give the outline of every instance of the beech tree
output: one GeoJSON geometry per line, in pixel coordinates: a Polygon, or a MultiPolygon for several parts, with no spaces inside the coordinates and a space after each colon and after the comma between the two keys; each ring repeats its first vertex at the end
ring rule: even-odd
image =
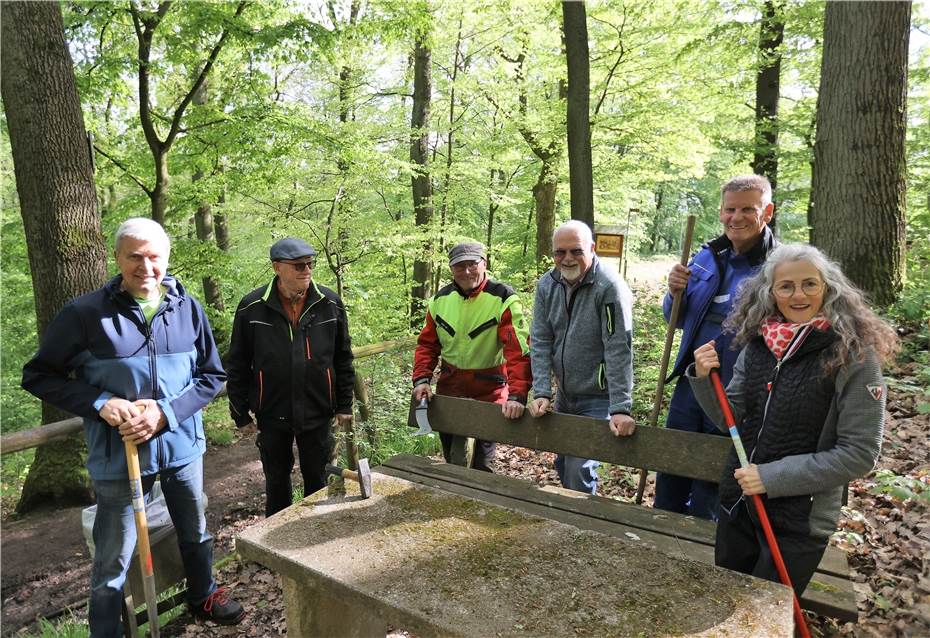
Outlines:
{"type": "Polygon", "coordinates": [[[567,133],[572,219],[583,221],[594,230],[593,183],[589,113],[590,97],[589,53],[585,6],[583,1],[562,0],[563,28],[567,66],[567,133]]]}
{"type": "MultiPolygon", "coordinates": [[[[774,197],[778,180],[778,139],[779,131],[778,106],[780,94],[781,52],[779,48],[783,41],[785,27],[783,9],[780,2],[773,0],[765,0],[760,27],[758,52],[759,64],[756,77],[755,123],[755,147],[752,168],[754,173],[766,176],[771,183],[774,197]]],[[[774,229],[776,225],[777,208],[769,224],[774,229]]]]}
{"type": "Polygon", "coordinates": [[[811,219],[811,242],[841,263],[847,275],[879,305],[890,305],[901,288],[905,263],[905,148],[908,45],[911,3],[898,1],[876,3],[830,1],[826,6],[822,70],[818,103],[811,219]]]}
{"type": "MultiPolygon", "coordinates": [[[[106,279],[106,253],[102,236],[93,179],[92,153],[86,133],[74,77],[72,60],[64,39],[60,4],[49,2],[5,2],[0,5],[3,68],[0,90],[7,120],[21,214],[25,230],[33,288],[39,339],[53,318],[70,299],[99,287],[106,279]]],[[[90,502],[89,484],[84,465],[83,435],[38,447],[16,511],[23,512],[48,503],[70,504],[90,502]]],[[[43,402],[42,411],[43,424],[61,420],[71,416],[43,402]]]]}
{"type": "Polygon", "coordinates": [[[411,325],[416,326],[421,323],[426,300],[430,297],[430,286],[432,270],[431,248],[432,244],[430,227],[433,215],[432,186],[428,163],[429,124],[432,88],[431,71],[431,50],[427,41],[427,34],[421,33],[416,38],[413,54],[414,62],[413,96],[411,118],[410,161],[414,168],[411,178],[413,205],[417,227],[424,238],[413,267],[412,301],[410,311],[411,325]]]}

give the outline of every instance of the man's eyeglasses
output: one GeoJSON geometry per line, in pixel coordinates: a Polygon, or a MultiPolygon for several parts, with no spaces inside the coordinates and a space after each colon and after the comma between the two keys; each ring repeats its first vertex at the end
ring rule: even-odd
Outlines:
{"type": "MultiPolygon", "coordinates": [[[[777,297],[781,299],[790,299],[795,293],[797,288],[794,282],[786,281],[778,283],[772,287],[772,293],[777,297]]],[[[809,296],[816,296],[824,289],[824,282],[819,280],[806,280],[801,284],[800,288],[803,294],[809,296]]]]}
{"type": "Polygon", "coordinates": [[[310,261],[292,262],[283,262],[293,267],[295,271],[301,272],[305,270],[312,270],[314,266],[314,260],[308,260],[310,261]]]}
{"type": "Polygon", "coordinates": [[[557,249],[553,251],[553,256],[557,259],[562,259],[569,253],[576,258],[581,258],[585,253],[585,249],[581,248],[575,248],[569,250],[561,249],[557,249]]]}

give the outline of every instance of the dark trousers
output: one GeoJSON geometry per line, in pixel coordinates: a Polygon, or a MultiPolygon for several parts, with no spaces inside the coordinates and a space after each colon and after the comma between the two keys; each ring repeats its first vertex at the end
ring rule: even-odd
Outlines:
{"type": "MultiPolygon", "coordinates": [[[[491,465],[495,457],[496,446],[496,442],[486,441],[476,438],[474,453],[471,466],[474,469],[489,472],[493,471],[491,465]]],[[[443,453],[443,457],[447,463],[451,463],[451,450],[453,441],[456,437],[455,435],[439,432],[443,453]]]]}
{"type": "MultiPolygon", "coordinates": [[[[781,582],[770,550],[750,497],[746,498],[733,509],[732,516],[721,508],[717,525],[715,548],[715,563],[720,566],[775,582],[781,582]],[[748,509],[753,509],[751,516],[748,509]]],[[[822,558],[828,543],[828,538],[817,538],[804,534],[779,532],[775,529],[775,536],[795,592],[800,596],[806,588],[822,558]]]]}
{"type": "Polygon", "coordinates": [[[292,488],[291,475],[294,465],[293,445],[296,439],[300,469],[304,484],[303,495],[307,496],[323,488],[326,484],[325,466],[330,460],[334,444],[330,423],[316,428],[295,432],[289,429],[265,428],[258,433],[256,444],[259,449],[265,480],[266,502],[266,517],[286,508],[292,504],[292,488]]]}
{"type": "MultiPolygon", "coordinates": [[[[718,488],[716,483],[667,474],[659,472],[656,477],[655,495],[653,506],[658,509],[691,515],[706,519],[717,520],[718,488]]],[[[666,428],[692,432],[723,435],[706,416],[694,396],[687,378],[681,376],[678,381],[669,408],[666,428]]]]}

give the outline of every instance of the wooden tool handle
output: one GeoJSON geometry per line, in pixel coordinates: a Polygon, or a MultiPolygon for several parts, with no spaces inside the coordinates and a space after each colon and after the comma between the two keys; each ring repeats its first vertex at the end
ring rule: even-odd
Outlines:
{"type": "Polygon", "coordinates": [[[326,466],[326,471],[330,474],[340,477],[344,479],[349,479],[358,482],[359,480],[359,476],[357,472],[348,469],[344,469],[334,465],[330,464],[326,466]]]}
{"type": "MultiPolygon", "coordinates": [[[[673,294],[673,301],[667,326],[664,348],[660,366],[660,371],[652,410],[649,417],[648,426],[656,427],[664,396],[665,382],[668,371],[670,356],[684,289],[673,294]]],[[[690,255],[696,216],[692,214],[687,217],[685,234],[682,244],[682,250],[679,263],[683,266],[687,266],[690,255]]],[[[635,504],[641,504],[647,481],[648,472],[646,468],[642,468],[640,472],[640,478],[635,499],[635,504]]]]}
{"type": "Polygon", "coordinates": [[[137,446],[132,442],[124,441],[132,504],[137,535],[137,545],[142,576],[142,580],[149,623],[149,634],[151,638],[158,638],[159,634],[157,600],[154,577],[153,561],[149,537],[140,467],[137,446]]]}

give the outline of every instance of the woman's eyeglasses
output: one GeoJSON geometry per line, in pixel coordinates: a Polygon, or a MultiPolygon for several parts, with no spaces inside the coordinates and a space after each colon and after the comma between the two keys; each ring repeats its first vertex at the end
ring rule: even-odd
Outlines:
{"type": "MultiPolygon", "coordinates": [[[[792,297],[795,293],[797,288],[794,282],[786,281],[775,284],[772,288],[772,293],[777,297],[781,299],[787,299],[792,297]]],[[[817,280],[805,280],[800,287],[801,291],[804,295],[811,296],[815,296],[823,290],[824,286],[824,282],[817,280]]]]}

